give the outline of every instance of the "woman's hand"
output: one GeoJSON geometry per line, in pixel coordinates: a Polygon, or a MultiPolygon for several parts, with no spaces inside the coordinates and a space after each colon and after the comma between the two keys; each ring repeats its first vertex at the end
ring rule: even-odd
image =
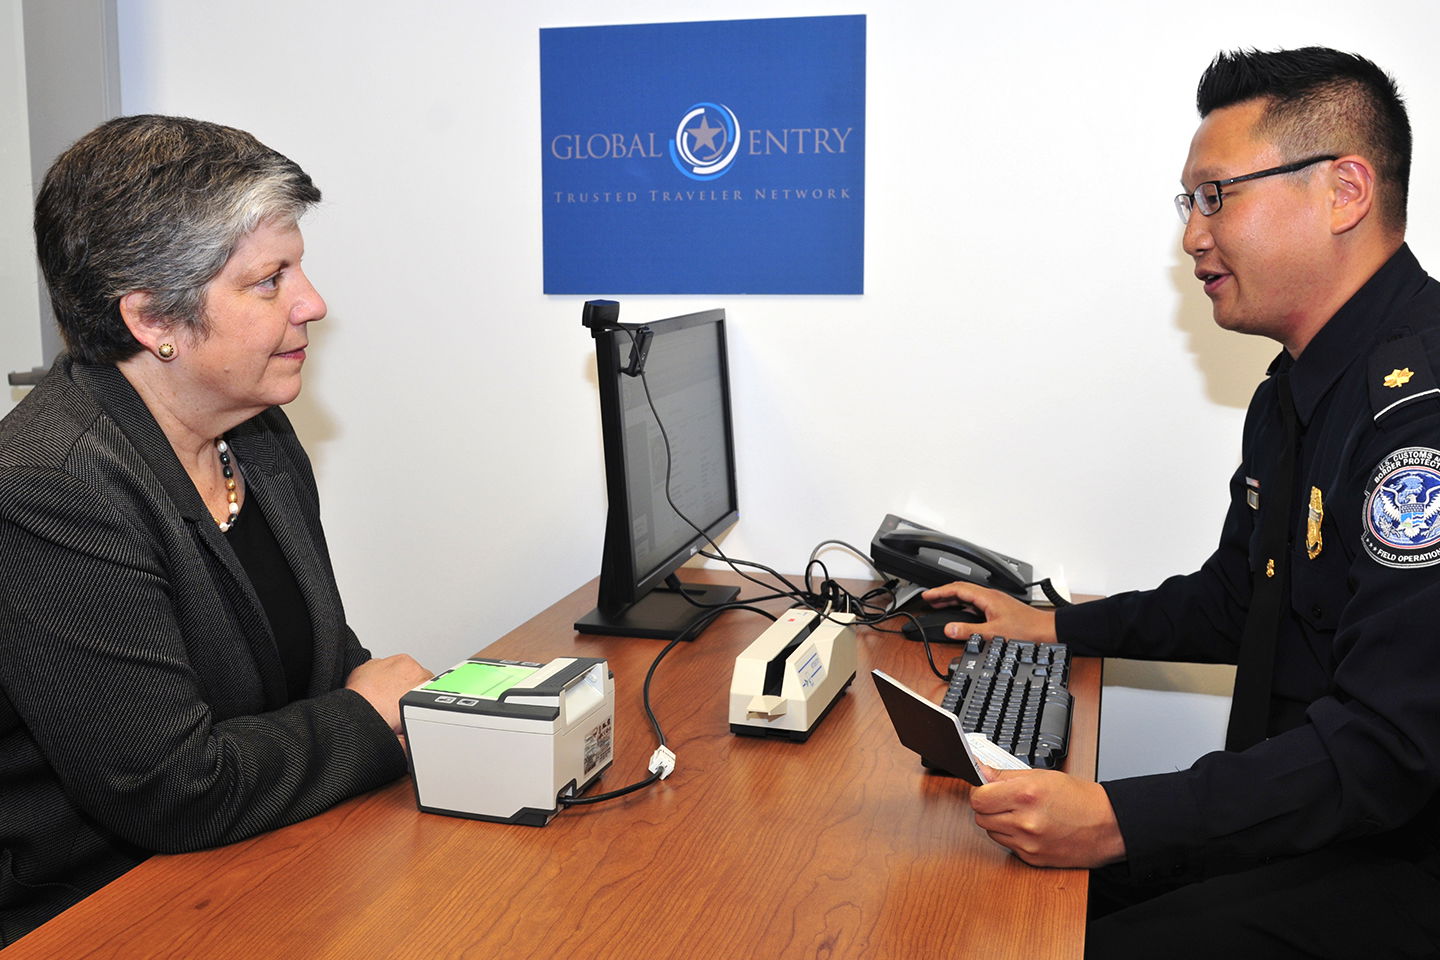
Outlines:
{"type": "Polygon", "coordinates": [[[986,618],[980,623],[955,622],[945,625],[945,635],[952,639],[962,639],[972,633],[1035,642],[1056,642],[1054,611],[1032,607],[1007,594],[968,582],[955,582],[927,590],[922,595],[924,600],[937,609],[964,604],[973,605],[986,618]]]}
{"type": "Polygon", "coordinates": [[[365,698],[398,735],[401,730],[399,699],[413,687],[431,679],[433,675],[408,654],[397,654],[388,657],[370,660],[355,668],[346,679],[345,687],[355,691],[365,698]]]}

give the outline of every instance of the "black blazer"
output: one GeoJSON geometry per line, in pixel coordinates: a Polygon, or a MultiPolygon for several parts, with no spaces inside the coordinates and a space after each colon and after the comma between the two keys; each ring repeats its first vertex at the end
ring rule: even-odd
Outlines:
{"type": "Polygon", "coordinates": [[[264,611],[242,568],[143,402],[116,367],[77,364],[61,356],[45,379],[0,424],[0,946],[12,941],[134,865],[151,852],[180,852],[231,842],[302,819],[403,774],[406,762],[395,735],[362,697],[341,687],[349,671],[370,657],[347,626],[320,523],[317,491],[310,465],[284,413],[274,407],[228,434],[252,496],[260,502],[308,606],[314,633],[310,697],[287,704],[284,672],[264,611]]]}

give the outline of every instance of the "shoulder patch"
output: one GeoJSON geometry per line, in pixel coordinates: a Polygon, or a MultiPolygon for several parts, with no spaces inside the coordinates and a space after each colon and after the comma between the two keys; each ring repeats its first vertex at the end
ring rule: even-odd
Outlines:
{"type": "Polygon", "coordinates": [[[1372,404],[1373,418],[1377,422],[1396,409],[1423,397],[1440,397],[1440,387],[1431,370],[1423,343],[1418,336],[1408,336],[1381,343],[1369,357],[1368,388],[1372,404]]]}
{"type": "Polygon", "coordinates": [[[1426,567],[1440,563],[1440,451],[1423,447],[1407,447],[1395,451],[1383,458],[1373,472],[1366,486],[1361,540],[1365,551],[1378,562],[1389,567],[1426,567]]]}

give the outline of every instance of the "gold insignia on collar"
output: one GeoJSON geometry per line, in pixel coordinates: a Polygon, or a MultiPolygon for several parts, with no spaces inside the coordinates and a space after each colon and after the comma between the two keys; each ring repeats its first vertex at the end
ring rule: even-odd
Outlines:
{"type": "Polygon", "coordinates": [[[1386,375],[1383,381],[1383,386],[1390,388],[1396,388],[1406,385],[1415,374],[1408,367],[1403,369],[1398,368],[1393,370],[1390,374],[1386,375]]]}
{"type": "Polygon", "coordinates": [[[1324,511],[1322,493],[1318,487],[1311,487],[1307,519],[1307,535],[1306,542],[1308,559],[1314,560],[1323,550],[1322,526],[1324,511]]]}

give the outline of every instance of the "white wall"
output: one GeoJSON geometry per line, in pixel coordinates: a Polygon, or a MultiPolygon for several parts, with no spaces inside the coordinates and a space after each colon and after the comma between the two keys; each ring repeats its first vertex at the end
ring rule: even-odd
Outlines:
{"type": "Polygon", "coordinates": [[[7,413],[23,395],[23,389],[9,387],[4,375],[11,371],[28,371],[41,364],[38,281],[33,250],[31,162],[21,0],[0,0],[0,417],[7,413]]]}
{"type": "MultiPolygon", "coordinates": [[[[1324,44],[1365,52],[1402,80],[1417,128],[1411,242],[1424,262],[1440,264],[1440,69],[1432,50],[1440,15],[1430,0],[1290,3],[1218,0],[1201,10],[1144,2],[893,2],[873,5],[540,0],[526,4],[261,1],[225,5],[119,0],[124,112],[181,112],[241,126],[302,163],[326,192],[324,207],[306,222],[307,268],[332,308],[314,334],[305,395],[291,407],[320,473],[331,545],[353,625],[378,653],[412,650],[437,669],[473,651],[597,573],[604,511],[591,341],[579,325],[580,298],[541,295],[538,27],[868,12],[867,294],[855,298],[625,297],[630,321],[723,304],[730,315],[743,519],[725,545],[735,555],[798,571],[814,543],[833,536],[864,545],[884,512],[899,512],[1023,557],[1060,562],[1077,592],[1116,593],[1198,565],[1214,544],[1237,451],[1243,409],[1275,346],[1218,332],[1184,255],[1171,202],[1194,123],[1193,94],[1200,71],[1219,47],[1324,44]]],[[[1109,775],[1180,765],[1218,740],[1227,684],[1208,674],[1126,668],[1126,686],[1108,689],[1102,764],[1109,775]],[[1139,732],[1133,711],[1154,712],[1151,688],[1170,691],[1171,739],[1112,741],[1112,731],[1139,732]]],[[[863,566],[834,554],[832,569],[858,575],[863,566]]]]}

